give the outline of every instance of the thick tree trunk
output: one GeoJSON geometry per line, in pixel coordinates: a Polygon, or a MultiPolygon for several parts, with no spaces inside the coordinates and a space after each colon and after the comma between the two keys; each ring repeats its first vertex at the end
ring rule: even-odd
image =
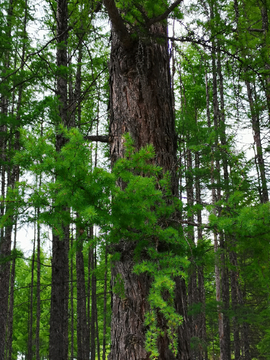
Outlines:
{"type": "MultiPolygon", "coordinates": [[[[134,40],[131,47],[129,41],[121,41],[113,29],[110,68],[110,123],[111,155],[112,165],[119,158],[124,156],[124,147],[123,134],[129,132],[134,141],[137,150],[148,144],[153,144],[156,152],[155,162],[171,173],[173,193],[176,193],[177,183],[175,172],[176,162],[176,143],[169,62],[168,45],[166,40],[156,42],[150,38],[134,40]]],[[[133,254],[135,244],[124,240],[115,247],[121,254],[121,259],[113,264],[112,271],[112,288],[120,278],[124,288],[125,297],[122,298],[114,292],[112,299],[111,350],[109,360],[145,360],[150,358],[144,347],[145,337],[144,316],[149,308],[147,298],[151,281],[147,275],[136,276],[132,271],[134,265],[133,254]]],[[[189,334],[186,322],[186,290],[183,280],[177,279],[176,304],[177,309],[183,316],[184,322],[179,332],[179,351],[177,359],[189,360],[189,334]]],[[[161,360],[176,359],[168,347],[168,338],[158,339],[158,346],[161,360]]],[[[150,32],[166,36],[166,26],[158,24],[151,27],[150,32]]]]}

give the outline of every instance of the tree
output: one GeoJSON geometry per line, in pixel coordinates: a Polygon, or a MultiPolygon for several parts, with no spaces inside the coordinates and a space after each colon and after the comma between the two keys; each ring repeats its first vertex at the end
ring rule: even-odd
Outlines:
{"type": "MultiPolygon", "coordinates": [[[[165,171],[170,171],[172,193],[177,196],[176,157],[176,141],[167,35],[167,17],[182,1],[176,1],[170,6],[166,3],[160,2],[157,6],[151,1],[142,4],[119,2],[117,9],[115,1],[110,0],[104,1],[112,24],[112,37],[110,67],[110,136],[111,140],[110,155],[113,166],[118,158],[124,157],[125,151],[123,137],[124,133],[129,132],[135,144],[137,150],[148,144],[153,144],[155,151],[155,161],[165,171]]],[[[122,278],[126,302],[125,306],[122,299],[114,293],[112,301],[112,312],[111,335],[112,346],[109,360],[124,359],[150,359],[145,347],[145,341],[144,318],[149,307],[147,300],[152,280],[146,275],[136,276],[132,271],[134,264],[134,253],[137,242],[128,242],[123,239],[115,248],[121,255],[119,260],[114,263],[112,270],[112,283],[116,284],[118,275],[122,278]]],[[[179,345],[177,359],[189,359],[189,333],[186,321],[186,295],[185,284],[183,280],[177,278],[176,301],[177,311],[183,316],[184,321],[178,332],[179,345]]],[[[166,334],[158,339],[159,358],[166,360],[175,358],[169,347],[168,338],[166,334]]],[[[162,251],[162,245],[158,251],[162,251]]]]}

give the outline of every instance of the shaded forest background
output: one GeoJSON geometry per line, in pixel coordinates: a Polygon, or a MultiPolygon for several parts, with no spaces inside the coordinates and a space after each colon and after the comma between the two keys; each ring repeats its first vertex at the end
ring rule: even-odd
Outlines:
{"type": "MultiPolygon", "coordinates": [[[[110,286],[111,266],[118,254],[112,254],[111,245],[127,235],[130,225],[149,235],[144,219],[156,229],[157,220],[151,218],[149,210],[156,210],[156,217],[166,218],[170,206],[163,203],[154,185],[159,183],[162,171],[148,164],[155,155],[150,147],[135,155],[130,137],[126,137],[128,159],[111,170],[110,158],[109,115],[110,20],[107,11],[109,1],[47,0],[37,3],[30,0],[0,0],[0,147],[1,188],[0,207],[0,359],[57,359],[52,344],[59,344],[53,321],[61,323],[62,359],[107,359],[110,349],[111,294],[124,298],[120,283],[110,286]],[[26,253],[17,244],[23,227],[33,227],[32,254],[26,253]],[[59,268],[54,257],[58,250],[63,256],[59,268]],[[128,185],[125,191],[117,183],[120,177],[128,185]],[[57,285],[60,271],[68,281],[57,285]],[[63,304],[63,313],[58,313],[59,304],[63,304]]],[[[175,167],[179,180],[177,210],[173,218],[173,228],[178,230],[181,256],[181,273],[186,285],[187,317],[182,320],[188,324],[190,359],[270,359],[270,261],[269,165],[270,87],[270,0],[199,0],[182,2],[168,14],[171,81],[177,138],[177,159],[175,167]]],[[[164,1],[133,1],[115,1],[120,14],[143,41],[150,41],[150,34],[140,32],[141,16],[146,13],[153,19],[163,13],[164,1]]],[[[165,175],[160,184],[164,194],[169,176],[165,175]]],[[[146,52],[137,53],[139,69],[146,52]]],[[[159,230],[158,236],[174,236],[159,230]]],[[[171,262],[171,272],[178,263],[171,262]]],[[[167,326],[174,331],[176,323],[167,326]]]]}

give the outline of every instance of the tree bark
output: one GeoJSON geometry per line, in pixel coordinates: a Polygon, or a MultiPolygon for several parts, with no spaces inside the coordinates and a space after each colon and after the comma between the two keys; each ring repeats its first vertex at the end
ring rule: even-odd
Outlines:
{"type": "MultiPolygon", "coordinates": [[[[37,208],[37,287],[36,291],[37,293],[36,298],[37,296],[36,317],[36,337],[35,341],[36,345],[36,360],[40,360],[40,329],[41,307],[41,291],[40,287],[41,283],[41,241],[40,224],[38,223],[40,215],[40,208],[37,208]]],[[[41,175],[39,178],[39,189],[41,186],[41,175]]]]}
{"type": "MultiPolygon", "coordinates": [[[[126,38],[131,35],[123,29],[117,16],[111,18],[113,28],[112,33],[110,69],[110,130],[111,146],[110,150],[112,166],[118,158],[124,157],[124,144],[123,135],[129,131],[137,150],[148,144],[153,144],[155,149],[155,163],[163,167],[164,171],[169,171],[171,175],[173,192],[175,195],[177,190],[176,167],[176,141],[169,62],[168,45],[166,40],[158,43],[150,38],[126,38]]],[[[121,255],[120,260],[114,262],[112,269],[112,289],[120,278],[124,287],[125,299],[113,292],[112,302],[111,345],[110,360],[146,360],[151,358],[144,348],[145,336],[144,317],[149,307],[147,299],[152,280],[146,275],[135,275],[132,271],[134,265],[133,254],[135,244],[124,240],[114,247],[121,255]]],[[[186,322],[186,291],[184,281],[177,278],[176,299],[176,308],[183,316],[184,322],[179,331],[179,349],[177,359],[189,360],[189,334],[186,322]]],[[[176,359],[169,348],[167,337],[158,339],[159,359],[169,360],[176,359]]],[[[167,32],[165,25],[157,24],[150,27],[150,32],[154,35],[160,35],[166,38],[167,32]]],[[[110,15],[108,3],[112,1],[104,1],[110,15]]]]}
{"type": "MultiPolygon", "coordinates": [[[[68,288],[69,276],[68,258],[69,236],[69,226],[66,224],[61,224],[63,232],[63,236],[59,236],[54,231],[52,241],[52,276],[51,299],[50,333],[49,342],[49,360],[67,360],[68,354],[68,296],[69,292],[68,288]]],[[[67,47],[68,27],[67,29],[68,13],[67,0],[58,0],[57,5],[57,50],[56,54],[57,66],[59,70],[64,67],[67,67],[67,47]]],[[[59,122],[65,126],[69,126],[67,108],[67,75],[60,73],[57,76],[57,87],[56,92],[59,98],[59,122]]],[[[58,124],[56,124],[56,149],[59,153],[66,141],[58,128],[58,124]]],[[[62,208],[58,211],[70,211],[66,208],[62,208]]]]}
{"type": "MultiPolygon", "coordinates": [[[[13,322],[14,302],[14,291],[16,267],[16,259],[13,259],[11,268],[10,277],[10,295],[9,302],[8,323],[8,328],[7,349],[6,358],[9,360],[13,359],[12,358],[12,348],[13,328],[13,322]]],[[[14,226],[14,230],[13,234],[14,234],[13,248],[14,252],[16,250],[17,230],[17,221],[14,226]]]]}
{"type": "Polygon", "coordinates": [[[68,279],[68,238],[69,234],[68,229],[66,229],[65,238],[63,239],[53,233],[53,242],[52,275],[51,305],[49,351],[49,360],[67,360],[68,352],[68,279]]]}
{"type": "MultiPolygon", "coordinates": [[[[222,278],[222,298],[224,310],[223,318],[224,334],[225,351],[226,355],[226,359],[231,360],[230,341],[230,320],[228,315],[230,304],[230,295],[229,276],[229,272],[227,264],[227,250],[229,239],[228,235],[220,233],[220,240],[221,256],[222,266],[221,270],[222,278]]],[[[225,150],[221,150],[222,165],[224,181],[224,185],[222,186],[221,178],[219,181],[224,190],[223,191],[226,201],[228,201],[230,193],[229,184],[229,177],[227,155],[225,149],[227,145],[228,147],[226,132],[225,112],[224,89],[223,77],[221,63],[221,56],[220,45],[217,48],[217,61],[218,83],[220,104],[219,123],[220,141],[225,150]]]]}
{"type": "Polygon", "coordinates": [[[254,141],[256,149],[255,160],[258,161],[259,175],[259,180],[258,178],[260,184],[259,188],[260,196],[261,203],[265,203],[269,201],[267,185],[265,166],[261,136],[261,126],[259,116],[256,110],[257,105],[255,100],[254,102],[254,96],[253,94],[255,90],[255,84],[253,88],[250,82],[247,80],[245,81],[246,85],[248,98],[250,107],[251,115],[251,119],[254,141]]]}
{"type": "Polygon", "coordinates": [[[96,285],[95,264],[95,249],[93,246],[91,249],[91,268],[92,272],[91,279],[91,326],[91,358],[95,358],[96,352],[96,338],[97,334],[96,323],[96,313],[97,315],[96,308],[97,304],[96,303],[96,285]]]}
{"type": "Polygon", "coordinates": [[[105,246],[105,264],[104,279],[104,283],[103,302],[103,333],[102,356],[102,360],[106,360],[106,336],[107,318],[107,274],[108,262],[107,247],[107,243],[105,246]]]}
{"type": "MultiPolygon", "coordinates": [[[[198,287],[198,297],[197,301],[201,304],[201,311],[198,317],[197,324],[197,336],[200,338],[201,344],[199,349],[198,360],[207,360],[208,358],[206,331],[205,305],[206,301],[205,295],[204,272],[204,264],[199,264],[197,269],[198,287]]],[[[201,194],[201,182],[199,174],[200,164],[200,156],[199,152],[195,152],[195,167],[197,171],[195,178],[196,201],[197,205],[202,203],[201,194]]],[[[197,232],[197,240],[198,246],[204,241],[203,236],[202,227],[201,229],[202,221],[202,212],[199,208],[197,211],[197,221],[198,225],[197,232]]]]}
{"type": "Polygon", "coordinates": [[[31,267],[31,274],[30,293],[30,303],[29,316],[29,320],[28,343],[28,349],[27,358],[28,360],[32,360],[33,356],[33,310],[33,304],[34,278],[35,250],[36,242],[34,237],[33,247],[33,251],[31,267]]]}
{"type": "MultiPolygon", "coordinates": [[[[8,225],[0,229],[0,305],[0,359],[5,359],[6,341],[6,335],[8,316],[9,280],[10,270],[10,262],[5,262],[5,258],[10,255],[11,249],[11,243],[12,225],[8,225]]],[[[1,195],[5,200],[7,188],[12,185],[11,180],[11,168],[9,164],[10,159],[8,157],[8,140],[7,142],[8,129],[6,124],[1,124],[0,128],[1,134],[1,168],[2,172],[1,177],[1,195]]],[[[14,8],[13,0],[9,0],[9,3],[7,13],[7,38],[11,38],[12,26],[13,6],[14,8]]],[[[5,93],[7,90],[5,87],[5,92],[2,93],[0,98],[1,102],[0,104],[1,112],[4,116],[8,116],[8,99],[5,93]]],[[[10,68],[11,58],[10,50],[8,48],[3,55],[4,72],[10,68]]],[[[7,205],[3,202],[1,208],[1,217],[7,212],[7,205]]]]}
{"type": "Polygon", "coordinates": [[[76,263],[77,285],[77,360],[83,360],[89,358],[89,345],[87,342],[87,326],[86,303],[86,297],[85,282],[84,261],[82,249],[83,247],[83,240],[79,238],[77,240],[79,243],[78,248],[76,254],[76,263]]]}

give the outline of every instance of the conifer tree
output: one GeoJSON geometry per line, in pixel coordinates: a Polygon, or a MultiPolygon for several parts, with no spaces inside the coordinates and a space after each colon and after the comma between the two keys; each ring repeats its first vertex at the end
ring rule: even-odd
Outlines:
{"type": "MultiPolygon", "coordinates": [[[[166,20],[168,16],[182,1],[176,1],[171,5],[161,2],[156,5],[151,1],[142,4],[119,2],[116,7],[115,1],[108,0],[104,2],[112,24],[112,38],[110,68],[110,132],[111,144],[110,153],[112,165],[125,154],[123,139],[124,133],[129,132],[135,143],[135,148],[139,149],[148,144],[153,144],[156,153],[155,160],[157,164],[163,167],[164,171],[169,171],[171,176],[171,185],[173,194],[177,195],[176,158],[176,143],[169,63],[166,20]]],[[[151,280],[147,274],[138,276],[132,273],[134,262],[133,257],[137,242],[128,242],[123,238],[114,250],[120,252],[120,259],[114,263],[112,270],[112,282],[115,286],[119,275],[123,281],[126,304],[123,304],[123,299],[114,293],[112,301],[112,322],[111,336],[112,346],[109,360],[124,359],[148,359],[149,355],[145,348],[144,318],[149,307],[147,301],[151,280]]],[[[182,326],[178,329],[178,353],[175,358],[188,359],[189,355],[189,333],[186,321],[186,293],[184,280],[178,279],[177,283],[175,300],[177,309],[184,319],[182,326]]],[[[171,359],[175,357],[170,349],[168,335],[158,337],[158,342],[159,359],[171,359]]],[[[163,327],[163,321],[161,316],[159,326],[163,327]]],[[[162,252],[162,244],[158,250],[162,252]]]]}

